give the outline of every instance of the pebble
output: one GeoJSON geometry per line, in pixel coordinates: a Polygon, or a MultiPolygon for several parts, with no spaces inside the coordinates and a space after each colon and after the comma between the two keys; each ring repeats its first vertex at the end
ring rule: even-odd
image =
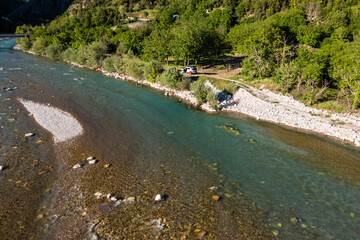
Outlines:
{"type": "Polygon", "coordinates": [[[198,239],[204,239],[205,235],[206,237],[207,232],[205,231],[201,231],[198,235],[198,239]]]}
{"type": "Polygon", "coordinates": [[[282,227],[282,224],[281,223],[277,223],[278,228],[279,227],[282,227]]]}
{"type": "Polygon", "coordinates": [[[95,160],[95,157],[91,156],[87,158],[88,162],[90,160],[95,160]]]}
{"type": "Polygon", "coordinates": [[[210,191],[214,191],[218,189],[218,187],[214,186],[213,186],[209,188],[210,191]]]}
{"type": "Polygon", "coordinates": [[[220,196],[216,195],[213,195],[212,198],[213,200],[218,201],[220,200],[220,196]]]}
{"type": "Polygon", "coordinates": [[[91,160],[87,163],[92,164],[94,164],[98,162],[97,160],[91,160]]]}
{"type": "Polygon", "coordinates": [[[271,232],[275,235],[273,236],[278,236],[279,235],[279,231],[278,230],[274,230],[271,232]]]}
{"type": "Polygon", "coordinates": [[[124,200],[126,202],[134,202],[135,201],[135,197],[129,197],[124,200]]]}
{"type": "Polygon", "coordinates": [[[27,133],[26,132],[25,137],[30,137],[36,135],[33,133],[27,133]]]}
{"type": "Polygon", "coordinates": [[[249,141],[249,142],[253,143],[257,143],[258,142],[254,139],[250,138],[249,141]]]}
{"type": "Polygon", "coordinates": [[[352,217],[355,217],[357,215],[355,213],[351,212],[348,214],[352,217]]]}
{"type": "Polygon", "coordinates": [[[108,168],[112,165],[110,164],[106,164],[105,163],[104,168],[108,168]]]}
{"type": "Polygon", "coordinates": [[[108,194],[107,195],[108,200],[109,199],[114,195],[110,193],[108,194]]]}
{"type": "Polygon", "coordinates": [[[82,168],[83,166],[83,164],[77,164],[73,166],[73,169],[82,168]]]}
{"type": "Polygon", "coordinates": [[[102,198],[102,193],[101,192],[96,192],[94,195],[98,200],[101,196],[102,198]]]}
{"type": "Polygon", "coordinates": [[[119,199],[116,197],[111,197],[110,200],[111,201],[115,202],[116,201],[119,199]]]}
{"type": "Polygon", "coordinates": [[[295,217],[292,217],[290,220],[292,224],[297,224],[299,220],[295,217]]]}
{"type": "Polygon", "coordinates": [[[160,194],[157,194],[155,197],[155,201],[159,202],[160,201],[164,200],[164,196],[160,194]]]}
{"type": "Polygon", "coordinates": [[[0,166],[0,171],[2,171],[6,168],[4,166],[0,166]]]}

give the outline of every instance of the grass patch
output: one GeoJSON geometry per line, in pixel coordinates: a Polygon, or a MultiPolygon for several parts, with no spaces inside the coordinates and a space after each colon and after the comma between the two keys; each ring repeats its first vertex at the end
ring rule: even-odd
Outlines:
{"type": "Polygon", "coordinates": [[[314,105],[314,107],[322,109],[325,109],[333,111],[339,113],[349,110],[349,108],[345,105],[340,104],[336,101],[327,101],[325,102],[321,102],[314,105]]]}
{"type": "Polygon", "coordinates": [[[204,76],[200,76],[198,80],[202,81],[206,81],[207,80],[218,89],[221,91],[225,92],[225,93],[233,95],[238,89],[239,88],[239,84],[233,82],[215,78],[204,76]]]}

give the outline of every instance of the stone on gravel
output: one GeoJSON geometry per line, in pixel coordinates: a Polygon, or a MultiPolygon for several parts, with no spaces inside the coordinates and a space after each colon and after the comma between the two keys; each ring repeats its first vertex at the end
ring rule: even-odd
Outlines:
{"type": "Polygon", "coordinates": [[[81,164],[77,164],[73,166],[73,169],[81,168],[85,165],[81,164]]]}
{"type": "Polygon", "coordinates": [[[25,137],[30,137],[36,135],[33,133],[27,133],[26,132],[25,137]]]}
{"type": "Polygon", "coordinates": [[[213,200],[218,201],[220,200],[220,196],[216,195],[213,195],[212,198],[213,200]]]}
{"type": "Polygon", "coordinates": [[[87,158],[88,162],[90,160],[95,160],[95,157],[91,156],[87,158]]]}
{"type": "Polygon", "coordinates": [[[160,194],[157,194],[155,197],[155,201],[157,202],[162,201],[164,200],[164,196],[160,194]]]}
{"type": "Polygon", "coordinates": [[[91,160],[87,163],[92,164],[94,164],[98,162],[97,160],[91,160]]]}

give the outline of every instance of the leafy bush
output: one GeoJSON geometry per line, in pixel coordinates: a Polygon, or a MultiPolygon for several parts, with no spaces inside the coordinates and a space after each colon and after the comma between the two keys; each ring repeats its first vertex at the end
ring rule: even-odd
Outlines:
{"type": "Polygon", "coordinates": [[[48,45],[48,44],[45,38],[41,37],[38,37],[33,44],[32,48],[33,52],[37,55],[44,55],[45,53],[46,48],[48,45]]]}
{"type": "Polygon", "coordinates": [[[181,74],[179,74],[179,73],[175,67],[172,67],[168,68],[161,74],[160,79],[160,83],[169,87],[170,88],[174,89],[178,89],[179,87],[179,85],[183,78],[181,74]]]}
{"type": "Polygon", "coordinates": [[[216,67],[216,70],[221,70],[227,68],[223,65],[220,65],[216,67]]]}
{"type": "Polygon", "coordinates": [[[209,88],[205,86],[204,82],[202,81],[196,81],[190,85],[190,89],[193,93],[197,100],[199,104],[206,102],[209,88]]]}
{"type": "Polygon", "coordinates": [[[123,69],[125,73],[135,78],[135,79],[142,80],[144,76],[144,62],[143,62],[138,58],[132,56],[126,55],[125,55],[123,59],[123,69]]]}
{"type": "Polygon", "coordinates": [[[116,70],[114,66],[114,62],[113,59],[114,61],[113,57],[108,57],[104,59],[102,63],[102,67],[105,71],[110,72],[115,72],[116,70]]]}
{"type": "Polygon", "coordinates": [[[32,45],[32,44],[29,38],[27,37],[23,37],[25,38],[19,38],[19,40],[20,48],[25,51],[27,51],[31,49],[32,45]]]}
{"type": "Polygon", "coordinates": [[[160,62],[156,61],[151,61],[145,65],[144,70],[144,78],[153,83],[156,81],[157,77],[158,76],[163,72],[163,68],[160,62]]]}
{"type": "Polygon", "coordinates": [[[191,80],[190,78],[185,77],[179,84],[179,89],[182,90],[190,90],[191,80]]]}
{"type": "Polygon", "coordinates": [[[216,94],[209,88],[207,88],[207,94],[206,99],[209,103],[211,108],[216,109],[217,109],[218,101],[216,94]]]}
{"type": "Polygon", "coordinates": [[[53,60],[57,60],[57,61],[61,60],[61,53],[64,51],[65,47],[64,45],[59,44],[57,45],[50,45],[46,48],[45,52],[48,57],[53,60]]]}
{"type": "Polygon", "coordinates": [[[86,65],[93,68],[97,68],[101,66],[101,62],[105,55],[107,51],[107,45],[103,42],[93,42],[93,43],[87,46],[85,52],[86,61],[86,65]]]}

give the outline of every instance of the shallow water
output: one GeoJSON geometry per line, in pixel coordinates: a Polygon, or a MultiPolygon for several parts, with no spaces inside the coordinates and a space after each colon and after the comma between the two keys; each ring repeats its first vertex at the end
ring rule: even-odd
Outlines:
{"type": "MultiPolygon", "coordinates": [[[[222,192],[224,198],[229,198],[235,203],[240,196],[245,196],[265,210],[267,221],[272,228],[279,230],[280,236],[284,239],[357,239],[360,234],[360,151],[352,146],[319,136],[298,132],[233,114],[222,114],[210,115],[187,106],[154,90],[104,76],[98,73],[11,50],[1,50],[0,55],[0,68],[4,68],[0,73],[1,88],[19,86],[15,93],[2,92],[1,102],[14,93],[30,100],[47,101],[72,113],[85,125],[90,124],[94,118],[98,123],[90,134],[92,139],[97,138],[105,153],[113,154],[108,146],[120,141],[129,143],[127,148],[141,156],[149,156],[143,164],[151,166],[153,161],[172,161],[172,165],[182,170],[186,164],[186,159],[192,158],[211,168],[205,170],[223,179],[222,192]],[[232,124],[242,134],[236,134],[225,129],[220,124],[232,124]],[[296,218],[297,223],[292,223],[291,218],[296,218]]],[[[190,177],[184,177],[184,184],[188,184],[190,189],[196,189],[197,182],[192,182],[190,177]]],[[[2,145],[6,146],[10,137],[4,137],[2,145]]],[[[6,48],[5,43],[0,41],[0,48],[6,48]]],[[[133,162],[141,165],[140,157],[133,162]]],[[[3,135],[11,136],[11,132],[3,135]]],[[[236,208],[236,203],[231,206],[236,208]]]]}

